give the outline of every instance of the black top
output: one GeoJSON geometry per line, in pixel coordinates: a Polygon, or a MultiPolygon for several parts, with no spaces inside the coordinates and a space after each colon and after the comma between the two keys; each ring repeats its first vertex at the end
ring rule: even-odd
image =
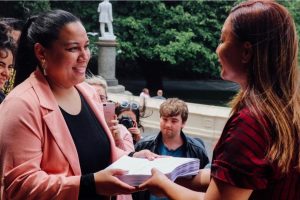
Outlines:
{"type": "Polygon", "coordinates": [[[77,115],[71,115],[60,108],[65,120],[71,134],[76,147],[79,159],[81,170],[82,175],[80,185],[79,199],[90,200],[95,199],[99,200],[104,198],[95,193],[95,184],[93,174],[94,173],[107,167],[110,163],[110,157],[111,153],[110,148],[110,142],[103,128],[97,119],[94,113],[89,106],[83,97],[80,95],[82,106],[80,113],[77,115]]]}
{"type": "Polygon", "coordinates": [[[5,97],[5,95],[1,90],[0,92],[0,104],[1,104],[5,97]]]}

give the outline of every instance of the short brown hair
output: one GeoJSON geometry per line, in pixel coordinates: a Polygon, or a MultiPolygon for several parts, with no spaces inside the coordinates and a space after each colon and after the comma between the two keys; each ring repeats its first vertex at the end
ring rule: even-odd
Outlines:
{"type": "Polygon", "coordinates": [[[160,117],[164,116],[165,117],[171,117],[179,115],[181,115],[182,121],[183,123],[187,121],[188,115],[188,109],[187,105],[184,101],[177,98],[169,98],[161,104],[159,112],[160,112],[160,117]]]}

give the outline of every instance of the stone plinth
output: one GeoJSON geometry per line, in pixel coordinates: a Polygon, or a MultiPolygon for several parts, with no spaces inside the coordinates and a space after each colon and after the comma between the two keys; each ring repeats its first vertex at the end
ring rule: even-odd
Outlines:
{"type": "Polygon", "coordinates": [[[115,76],[116,62],[116,49],[117,43],[115,40],[111,40],[107,39],[108,38],[103,39],[100,37],[98,42],[96,43],[98,47],[99,51],[98,52],[98,74],[102,76],[107,82],[108,87],[108,91],[114,93],[122,93],[125,91],[125,87],[121,85],[118,85],[118,81],[115,76]]]}
{"type": "Polygon", "coordinates": [[[100,74],[107,82],[108,86],[116,86],[118,85],[118,81],[115,77],[116,54],[116,50],[117,42],[114,40],[98,40],[100,41],[96,43],[98,46],[99,51],[98,52],[98,74],[100,74]]]}
{"type": "Polygon", "coordinates": [[[107,89],[108,92],[113,93],[120,93],[120,91],[123,92],[125,91],[125,87],[122,85],[117,85],[115,86],[109,86],[107,89]]]}

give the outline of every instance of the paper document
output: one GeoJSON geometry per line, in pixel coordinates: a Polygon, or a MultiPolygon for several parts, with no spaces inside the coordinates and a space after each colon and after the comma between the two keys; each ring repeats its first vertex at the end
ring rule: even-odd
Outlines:
{"type": "Polygon", "coordinates": [[[186,158],[170,157],[158,158],[152,161],[144,158],[138,158],[123,156],[118,160],[110,165],[108,168],[118,169],[122,169],[128,171],[126,175],[116,176],[121,180],[131,185],[136,186],[142,183],[151,177],[151,169],[156,168],[167,176],[170,180],[174,181],[178,177],[194,175],[198,174],[200,163],[199,159],[193,158],[186,158]]]}

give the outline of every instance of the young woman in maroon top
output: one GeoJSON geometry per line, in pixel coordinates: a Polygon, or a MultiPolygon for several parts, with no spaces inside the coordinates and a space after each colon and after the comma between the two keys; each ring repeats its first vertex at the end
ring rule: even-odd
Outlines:
{"type": "Polygon", "coordinates": [[[243,2],[232,9],[223,26],[220,43],[216,51],[221,65],[221,77],[225,80],[233,81],[240,85],[241,90],[232,102],[232,113],[215,148],[213,158],[210,176],[208,172],[203,172],[190,181],[190,185],[197,184],[198,190],[205,187],[205,181],[207,181],[208,187],[204,196],[197,192],[188,189],[171,182],[157,170],[153,170],[153,177],[139,187],[143,189],[149,189],[154,193],[164,195],[171,199],[236,199],[240,200],[249,199],[300,199],[300,117],[299,74],[297,66],[298,41],[293,20],[286,8],[273,1],[256,0],[243,2]]]}

